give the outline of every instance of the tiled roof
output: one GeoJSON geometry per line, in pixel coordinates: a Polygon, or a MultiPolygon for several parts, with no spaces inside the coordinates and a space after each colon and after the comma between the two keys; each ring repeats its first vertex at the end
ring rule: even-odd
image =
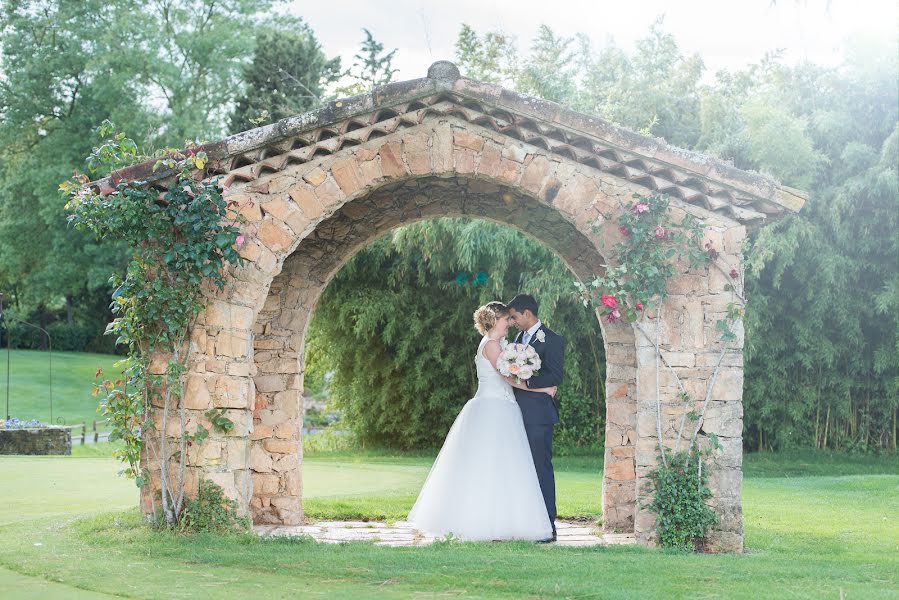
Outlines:
{"type": "MultiPolygon", "coordinates": [[[[426,78],[384,85],[368,93],[332,102],[324,108],[241,133],[203,147],[211,158],[207,174],[223,176],[226,184],[236,180],[252,181],[263,175],[312,160],[422,122],[434,115],[452,116],[549,151],[614,176],[722,214],[754,228],[770,217],[800,210],[808,195],[759,174],[740,170],[720,160],[667,145],[663,140],[637,134],[593,117],[495,85],[463,78],[453,64],[442,60],[432,65],[426,78]]],[[[161,185],[170,173],[152,171],[152,162],[125,168],[93,184],[106,191],[121,179],[140,179],[161,185]]]]}

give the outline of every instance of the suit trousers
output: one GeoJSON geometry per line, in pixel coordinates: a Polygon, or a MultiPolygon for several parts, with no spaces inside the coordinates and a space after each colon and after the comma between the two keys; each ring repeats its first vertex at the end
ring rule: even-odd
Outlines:
{"type": "Polygon", "coordinates": [[[556,499],[554,473],[552,462],[552,442],[554,425],[550,423],[544,424],[525,424],[525,429],[534,461],[538,479],[547,509],[550,521],[553,525],[553,529],[555,532],[556,506],[556,499]]]}

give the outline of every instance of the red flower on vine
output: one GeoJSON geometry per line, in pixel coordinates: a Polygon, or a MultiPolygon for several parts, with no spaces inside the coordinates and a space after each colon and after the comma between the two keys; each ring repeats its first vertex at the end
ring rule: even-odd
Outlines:
{"type": "Polygon", "coordinates": [[[665,240],[669,234],[664,227],[660,223],[655,230],[655,235],[658,239],[665,240]]]}
{"type": "Polygon", "coordinates": [[[734,268],[733,268],[730,273],[730,277],[733,279],[737,279],[739,275],[736,269],[734,268]]]}
{"type": "Polygon", "coordinates": [[[240,248],[245,242],[245,236],[242,234],[240,234],[236,237],[235,242],[238,248],[240,248]]]}
{"type": "Polygon", "coordinates": [[[632,210],[634,214],[639,215],[648,211],[649,211],[649,207],[648,203],[644,202],[638,202],[633,206],[632,210]]]}
{"type": "Polygon", "coordinates": [[[641,303],[637,303],[635,307],[637,311],[643,311],[644,307],[645,306],[641,303]]]}
{"type": "Polygon", "coordinates": [[[620,312],[617,309],[612,311],[606,315],[606,319],[609,323],[613,323],[618,320],[621,316],[620,312]]]}
{"type": "Polygon", "coordinates": [[[713,247],[711,242],[706,242],[705,247],[707,250],[709,257],[714,260],[718,257],[718,251],[713,247]]]}
{"type": "Polygon", "coordinates": [[[615,296],[607,294],[602,294],[601,299],[601,303],[605,306],[615,309],[618,304],[617,298],[615,296]]]}
{"type": "Polygon", "coordinates": [[[619,226],[618,230],[620,234],[626,237],[629,237],[631,233],[629,228],[627,226],[621,225],[623,226],[619,226]]]}

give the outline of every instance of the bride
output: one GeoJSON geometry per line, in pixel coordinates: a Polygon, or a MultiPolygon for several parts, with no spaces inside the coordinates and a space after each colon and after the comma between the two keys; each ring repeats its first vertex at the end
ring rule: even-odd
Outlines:
{"type": "MultiPolygon", "coordinates": [[[[420,531],[439,536],[450,534],[462,540],[548,540],[553,533],[536,472],[521,413],[510,386],[495,368],[509,328],[508,308],[500,302],[489,302],[474,313],[475,326],[483,335],[475,359],[478,378],[478,388],[475,396],[466,403],[453,424],[407,519],[420,531]]],[[[532,390],[555,394],[555,388],[532,390]]]]}

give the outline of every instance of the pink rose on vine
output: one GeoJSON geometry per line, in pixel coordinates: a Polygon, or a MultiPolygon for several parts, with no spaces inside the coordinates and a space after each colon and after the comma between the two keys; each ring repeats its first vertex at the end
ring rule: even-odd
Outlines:
{"type": "Polygon", "coordinates": [[[235,242],[238,248],[242,247],[242,246],[245,242],[245,236],[242,234],[240,234],[236,237],[235,242]]]}
{"type": "Polygon", "coordinates": [[[634,205],[632,210],[634,214],[639,215],[648,211],[650,207],[649,207],[648,203],[644,202],[639,202],[634,205]]]}
{"type": "Polygon", "coordinates": [[[618,230],[621,235],[627,237],[629,237],[631,233],[629,228],[627,226],[621,225],[623,226],[619,226],[618,230]]]}
{"type": "Polygon", "coordinates": [[[606,319],[609,323],[613,323],[618,320],[621,316],[620,312],[616,309],[606,315],[606,319]]]}
{"type": "Polygon", "coordinates": [[[663,240],[667,239],[668,233],[664,227],[660,224],[656,226],[655,235],[658,239],[663,240]]]}
{"type": "Polygon", "coordinates": [[[644,307],[644,305],[643,304],[638,302],[635,307],[637,311],[643,311],[644,307]]]}
{"type": "Polygon", "coordinates": [[[613,309],[617,308],[618,302],[616,297],[612,295],[608,294],[602,294],[601,299],[601,303],[605,306],[613,309]]]}
{"type": "Polygon", "coordinates": [[[740,276],[739,275],[737,271],[736,268],[733,268],[730,272],[730,276],[732,279],[736,279],[740,276]]]}

